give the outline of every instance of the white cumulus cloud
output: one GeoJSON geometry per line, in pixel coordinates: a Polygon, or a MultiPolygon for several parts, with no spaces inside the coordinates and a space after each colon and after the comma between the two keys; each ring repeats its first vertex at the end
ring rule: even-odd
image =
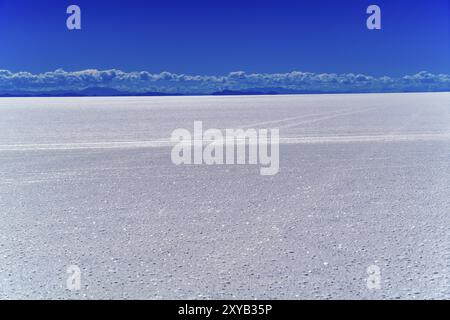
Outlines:
{"type": "Polygon", "coordinates": [[[377,77],[361,74],[354,74],[316,73],[295,71],[286,73],[247,73],[243,71],[232,72],[223,76],[187,75],[168,72],[152,73],[146,71],[128,72],[114,69],[108,70],[100,70],[92,69],[70,72],[59,69],[54,71],[36,74],[28,72],[12,72],[8,70],[0,70],[0,92],[34,91],[39,92],[59,90],[60,91],[71,91],[94,87],[106,87],[129,92],[201,93],[209,93],[224,90],[248,90],[269,88],[274,89],[283,89],[295,91],[354,92],[428,91],[450,91],[450,74],[434,74],[424,71],[414,74],[395,78],[387,76],[377,77]]]}

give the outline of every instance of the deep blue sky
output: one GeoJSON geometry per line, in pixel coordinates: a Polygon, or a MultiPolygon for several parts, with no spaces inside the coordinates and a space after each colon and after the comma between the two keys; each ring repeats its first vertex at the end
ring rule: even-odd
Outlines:
{"type": "Polygon", "coordinates": [[[46,72],[61,68],[70,71],[92,68],[101,69],[114,68],[129,71],[171,72],[193,74],[220,75],[239,70],[262,73],[288,72],[294,70],[314,72],[361,73],[377,76],[399,76],[425,70],[434,73],[450,73],[450,0],[344,0],[340,1],[312,0],[298,1],[274,0],[128,0],[124,1],[88,0],[28,0],[0,0],[0,68],[12,71],[46,72]],[[71,4],[78,4],[82,10],[82,31],[70,31],[66,29],[66,7],[71,4]],[[371,4],[378,4],[382,10],[382,31],[369,31],[366,27],[366,7],[371,4]]]}

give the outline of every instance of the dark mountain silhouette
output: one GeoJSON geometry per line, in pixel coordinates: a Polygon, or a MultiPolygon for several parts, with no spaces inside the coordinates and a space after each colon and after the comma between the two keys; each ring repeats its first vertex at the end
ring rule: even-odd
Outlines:
{"type": "MultiPolygon", "coordinates": [[[[426,90],[418,90],[413,88],[409,88],[402,90],[382,90],[366,91],[362,90],[358,91],[341,91],[305,90],[300,90],[278,87],[256,88],[250,88],[243,90],[233,90],[227,89],[215,92],[195,93],[182,93],[150,92],[137,92],[121,91],[113,88],[105,87],[91,87],[79,90],[67,91],[62,90],[52,91],[18,91],[0,92],[0,97],[92,97],[125,96],[192,96],[211,95],[216,96],[261,95],[278,95],[301,94],[335,94],[358,93],[375,93],[380,92],[388,93],[401,92],[405,93],[410,92],[430,92],[426,90]]],[[[446,90],[433,90],[433,92],[449,92],[446,90]]]]}
{"type": "Polygon", "coordinates": [[[233,90],[222,90],[224,91],[213,92],[212,95],[275,95],[280,93],[278,93],[273,91],[269,92],[260,91],[250,90],[241,91],[233,90]]]}
{"type": "Polygon", "coordinates": [[[181,96],[182,94],[173,93],[153,92],[133,92],[121,91],[113,88],[103,87],[91,87],[76,91],[65,91],[61,90],[55,91],[42,91],[38,92],[30,91],[16,91],[0,93],[0,97],[90,97],[121,96],[181,96]]]}
{"type": "Polygon", "coordinates": [[[244,90],[226,90],[215,92],[211,95],[277,95],[284,94],[282,95],[291,94],[319,94],[342,93],[349,93],[351,92],[335,91],[309,90],[298,90],[286,88],[251,88],[244,90]]]}

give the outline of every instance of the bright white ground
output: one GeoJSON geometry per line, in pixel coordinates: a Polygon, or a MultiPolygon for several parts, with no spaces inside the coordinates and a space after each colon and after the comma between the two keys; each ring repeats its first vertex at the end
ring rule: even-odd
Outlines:
{"type": "Polygon", "coordinates": [[[319,95],[299,96],[106,98],[72,98],[0,99],[0,298],[334,298],[450,298],[450,93],[430,94],[319,95]],[[165,143],[175,128],[192,129],[194,120],[202,120],[205,128],[279,128],[282,139],[279,174],[272,177],[260,176],[258,166],[174,166],[170,159],[170,148],[165,143]],[[77,264],[81,269],[81,291],[73,292],[66,290],[66,267],[77,264]],[[381,290],[368,290],[366,268],[375,264],[381,268],[381,290]]]}

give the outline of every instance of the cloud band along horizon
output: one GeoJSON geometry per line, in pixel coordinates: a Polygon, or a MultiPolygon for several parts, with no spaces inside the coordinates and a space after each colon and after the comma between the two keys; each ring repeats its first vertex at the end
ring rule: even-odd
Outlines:
{"type": "Polygon", "coordinates": [[[294,71],[286,73],[246,73],[242,71],[234,72],[222,76],[177,74],[168,72],[152,73],[146,71],[126,72],[117,69],[105,70],[90,69],[70,72],[59,69],[55,71],[35,74],[28,72],[13,72],[6,70],[0,70],[0,93],[30,92],[37,93],[44,93],[54,91],[77,91],[92,87],[109,88],[125,92],[141,93],[152,92],[187,94],[205,94],[227,90],[243,91],[254,90],[265,90],[279,93],[312,92],[384,92],[419,91],[450,91],[450,74],[435,74],[424,71],[400,77],[392,77],[388,76],[376,77],[370,75],[349,73],[345,74],[325,73],[317,73],[294,71]]]}

